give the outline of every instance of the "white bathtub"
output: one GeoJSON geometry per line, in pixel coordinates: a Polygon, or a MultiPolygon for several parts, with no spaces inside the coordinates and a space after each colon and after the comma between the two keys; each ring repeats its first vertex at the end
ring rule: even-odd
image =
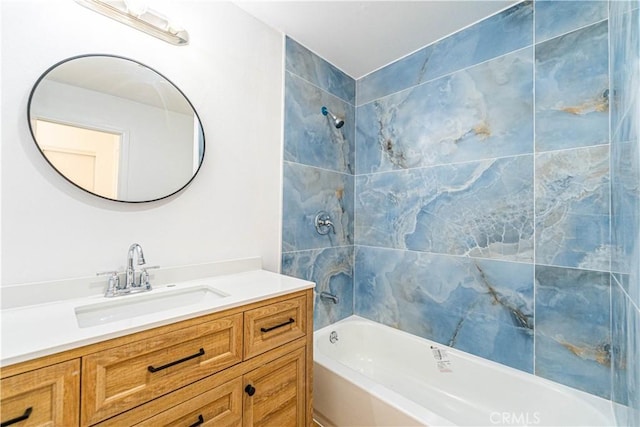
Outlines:
{"type": "Polygon", "coordinates": [[[610,402],[604,399],[463,352],[356,316],[344,320],[314,332],[314,418],[324,426],[462,426],[615,426],[610,402]],[[330,343],[330,335],[333,330],[337,332],[338,342],[330,343]]]}

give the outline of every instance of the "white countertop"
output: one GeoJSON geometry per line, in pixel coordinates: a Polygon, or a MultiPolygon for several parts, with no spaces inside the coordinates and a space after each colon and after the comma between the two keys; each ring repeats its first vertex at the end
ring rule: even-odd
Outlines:
{"type": "Polygon", "coordinates": [[[245,272],[204,278],[155,286],[152,291],[131,295],[109,298],[99,295],[1,310],[1,328],[0,367],[17,363],[144,330],[274,297],[315,287],[314,283],[262,270],[245,272]],[[170,292],[177,289],[186,289],[204,285],[210,286],[229,295],[207,303],[201,302],[90,327],[81,328],[76,320],[75,309],[85,305],[140,297],[154,293],[170,292]]]}

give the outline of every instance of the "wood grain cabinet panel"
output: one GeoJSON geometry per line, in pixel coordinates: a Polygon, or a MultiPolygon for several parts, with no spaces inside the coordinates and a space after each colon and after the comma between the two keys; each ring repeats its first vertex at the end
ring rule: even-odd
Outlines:
{"type": "Polygon", "coordinates": [[[245,312],[244,317],[245,326],[244,331],[245,348],[244,353],[245,360],[306,335],[307,329],[307,322],[305,317],[306,309],[306,300],[305,296],[271,304],[251,310],[245,312]]]}
{"type": "Polygon", "coordinates": [[[268,427],[296,427],[305,425],[305,404],[306,400],[305,387],[305,348],[300,348],[287,355],[270,362],[244,375],[245,390],[244,401],[244,414],[243,423],[244,427],[268,427]]]}
{"type": "Polygon", "coordinates": [[[82,425],[90,425],[149,401],[242,361],[242,313],[207,322],[88,355],[82,358],[83,385],[82,390],[82,425]]]}
{"type": "Polygon", "coordinates": [[[139,427],[198,426],[235,427],[242,427],[242,378],[236,379],[206,392],[142,422],[135,425],[139,427]]]}
{"type": "Polygon", "coordinates": [[[0,401],[2,425],[29,426],[62,426],[67,427],[79,425],[80,371],[80,359],[75,359],[69,361],[45,367],[2,379],[0,385],[1,401],[0,401]]]}

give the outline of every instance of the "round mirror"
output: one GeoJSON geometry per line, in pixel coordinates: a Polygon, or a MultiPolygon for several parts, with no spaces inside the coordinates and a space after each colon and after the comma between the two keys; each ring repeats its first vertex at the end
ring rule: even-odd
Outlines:
{"type": "Polygon", "coordinates": [[[204,133],[199,117],[188,99],[173,83],[151,68],[130,59],[109,55],[83,55],[64,60],[49,68],[36,82],[29,98],[28,115],[30,130],[38,148],[52,167],[71,183],[88,192],[103,198],[124,202],[149,202],[167,197],[186,187],[198,172],[204,157],[204,133]]]}

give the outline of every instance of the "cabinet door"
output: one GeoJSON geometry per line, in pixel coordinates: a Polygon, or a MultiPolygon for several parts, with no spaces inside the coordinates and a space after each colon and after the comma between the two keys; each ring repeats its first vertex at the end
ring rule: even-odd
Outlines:
{"type": "Polygon", "coordinates": [[[1,380],[0,385],[1,400],[0,405],[2,409],[1,419],[2,425],[31,426],[79,426],[80,362],[79,358],[10,377],[1,380]]]}
{"type": "Polygon", "coordinates": [[[300,348],[287,355],[270,362],[244,375],[244,410],[243,427],[253,426],[296,427],[305,425],[305,348],[300,348]]]}

